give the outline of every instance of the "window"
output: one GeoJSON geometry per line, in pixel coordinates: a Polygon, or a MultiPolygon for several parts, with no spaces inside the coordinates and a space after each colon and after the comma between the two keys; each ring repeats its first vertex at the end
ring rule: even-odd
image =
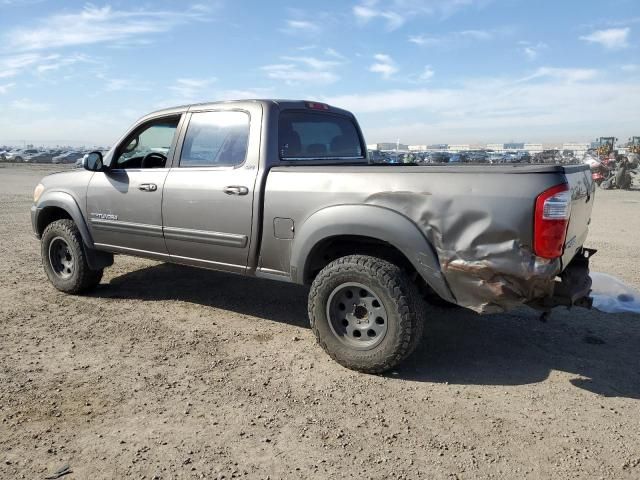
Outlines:
{"type": "Polygon", "coordinates": [[[364,158],[360,138],[352,119],[344,116],[321,113],[291,111],[281,113],[279,121],[279,143],[280,159],[287,160],[327,159],[338,158],[364,158]]]}
{"type": "Polygon", "coordinates": [[[127,169],[134,168],[162,168],[166,166],[167,159],[174,140],[175,135],[180,116],[163,119],[151,122],[135,132],[125,140],[119,149],[117,159],[115,163],[115,168],[127,169]]]}
{"type": "Polygon", "coordinates": [[[192,114],[185,138],[180,160],[180,167],[197,167],[238,166],[245,162],[249,132],[249,117],[247,113],[235,111],[217,111],[215,112],[201,112],[192,114]]]}

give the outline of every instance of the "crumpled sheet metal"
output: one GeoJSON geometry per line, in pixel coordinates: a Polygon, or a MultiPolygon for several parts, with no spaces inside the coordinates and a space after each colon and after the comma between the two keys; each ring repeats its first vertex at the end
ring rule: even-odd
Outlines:
{"type": "Polygon", "coordinates": [[[402,192],[379,192],[367,198],[366,203],[382,206],[401,212],[417,224],[434,247],[438,256],[441,270],[458,304],[480,313],[499,313],[522,305],[534,299],[552,295],[555,278],[560,271],[560,260],[550,261],[536,257],[529,246],[521,244],[521,239],[531,237],[531,216],[522,215],[523,211],[532,210],[531,201],[514,194],[510,201],[492,203],[488,208],[483,206],[477,195],[441,196],[428,193],[402,192]]]}

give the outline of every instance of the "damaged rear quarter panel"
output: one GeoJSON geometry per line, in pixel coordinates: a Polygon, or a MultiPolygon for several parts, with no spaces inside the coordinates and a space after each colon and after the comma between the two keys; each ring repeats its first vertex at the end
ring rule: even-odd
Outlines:
{"type": "Polygon", "coordinates": [[[532,254],[533,216],[535,199],[540,192],[563,181],[562,172],[531,172],[507,174],[503,171],[489,167],[479,171],[473,167],[299,167],[272,171],[269,175],[265,208],[265,222],[273,213],[293,218],[298,226],[317,210],[339,204],[365,204],[381,206],[398,212],[413,221],[424,234],[437,254],[441,270],[458,304],[481,313],[500,312],[552,293],[554,280],[561,268],[559,260],[547,261],[532,254]],[[300,202],[289,201],[298,192],[300,202]]]}

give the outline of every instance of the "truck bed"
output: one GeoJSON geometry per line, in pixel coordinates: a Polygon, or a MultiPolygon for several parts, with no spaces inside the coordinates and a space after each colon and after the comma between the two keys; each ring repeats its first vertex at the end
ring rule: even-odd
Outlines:
{"type": "Polygon", "coordinates": [[[289,248],[282,248],[284,243],[294,241],[274,238],[272,234],[274,217],[291,219],[297,234],[312,215],[337,205],[365,205],[392,210],[411,220],[420,230],[433,249],[441,269],[432,275],[444,277],[457,303],[483,313],[501,311],[552,293],[554,279],[572,259],[586,237],[592,203],[592,188],[588,166],[538,165],[392,165],[330,165],[280,166],[272,168],[267,176],[264,200],[264,219],[259,268],[285,272],[304,267],[289,264],[289,248]],[[561,183],[568,183],[575,198],[575,216],[570,220],[568,240],[573,239],[562,258],[547,260],[533,255],[533,222],[536,197],[544,191],[561,183]]]}

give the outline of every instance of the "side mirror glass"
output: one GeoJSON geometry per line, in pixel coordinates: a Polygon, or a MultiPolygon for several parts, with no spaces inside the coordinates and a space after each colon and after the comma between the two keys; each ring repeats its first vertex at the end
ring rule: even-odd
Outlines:
{"type": "Polygon", "coordinates": [[[87,170],[95,172],[101,171],[104,169],[102,153],[97,151],[95,151],[86,155],[83,161],[83,167],[87,170]]]}

